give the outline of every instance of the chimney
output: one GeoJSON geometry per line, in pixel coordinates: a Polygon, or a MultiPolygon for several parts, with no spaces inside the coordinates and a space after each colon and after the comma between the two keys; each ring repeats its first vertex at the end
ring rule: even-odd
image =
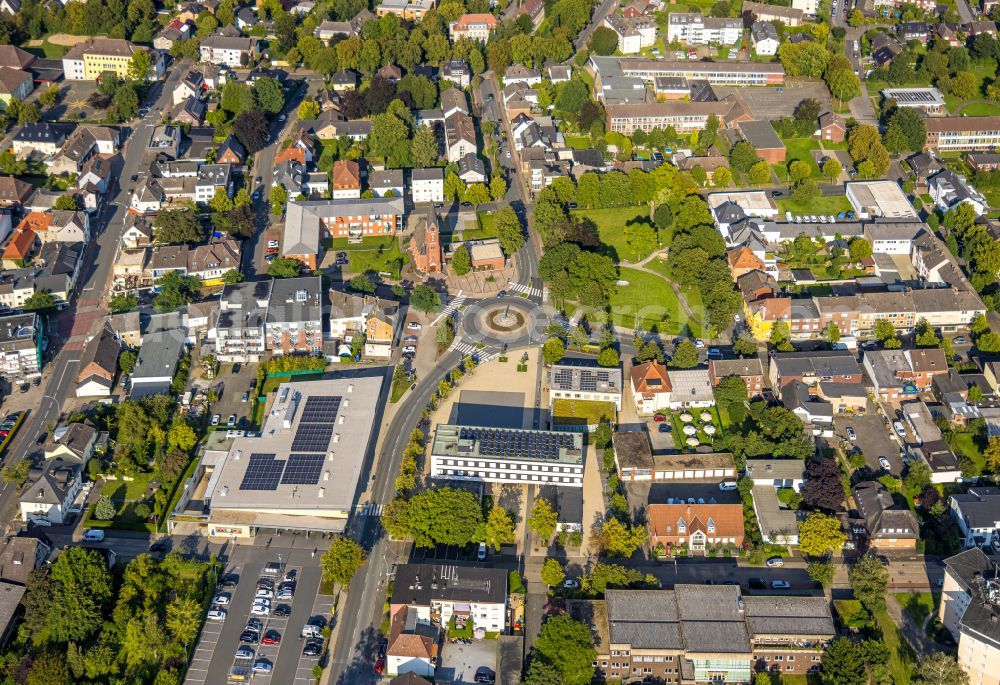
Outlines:
{"type": "Polygon", "coordinates": [[[325,493],[325,489],[326,488],[323,487],[319,488],[318,495],[319,498],[323,498],[325,493]]]}

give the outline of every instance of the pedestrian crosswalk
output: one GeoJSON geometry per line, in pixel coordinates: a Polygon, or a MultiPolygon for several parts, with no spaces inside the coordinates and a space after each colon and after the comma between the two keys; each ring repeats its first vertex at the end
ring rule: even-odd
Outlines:
{"type": "Polygon", "coordinates": [[[365,516],[380,516],[385,506],[369,502],[361,507],[358,515],[365,516]]]}
{"type": "Polygon", "coordinates": [[[434,320],[431,324],[433,326],[445,316],[449,316],[457,310],[464,302],[466,298],[461,289],[444,308],[434,320]]]}
{"type": "Polygon", "coordinates": [[[496,350],[487,348],[478,349],[475,344],[461,341],[456,339],[455,343],[453,343],[452,348],[460,352],[463,357],[468,356],[472,357],[479,364],[489,361],[500,353],[496,350]]]}
{"type": "Polygon", "coordinates": [[[508,285],[508,288],[514,292],[525,293],[532,297],[541,297],[542,293],[540,289],[519,283],[513,282],[508,285]]]}

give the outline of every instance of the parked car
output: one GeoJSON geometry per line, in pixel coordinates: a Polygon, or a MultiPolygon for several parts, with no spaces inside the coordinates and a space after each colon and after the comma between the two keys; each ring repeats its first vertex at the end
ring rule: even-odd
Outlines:
{"type": "Polygon", "coordinates": [[[279,604],[275,609],[273,614],[277,617],[285,617],[290,616],[291,612],[291,607],[286,604],[279,604]]]}
{"type": "Polygon", "coordinates": [[[207,620],[214,621],[224,621],[227,613],[225,609],[211,609],[207,614],[207,620]]]}
{"type": "Polygon", "coordinates": [[[660,433],[670,433],[671,431],[671,427],[669,424],[665,423],[661,423],[658,429],[660,433]]]}
{"type": "Polygon", "coordinates": [[[894,421],[892,425],[896,434],[901,438],[906,438],[906,431],[904,425],[899,421],[894,421]]]}
{"type": "Polygon", "coordinates": [[[779,567],[783,567],[784,563],[782,558],[777,556],[766,559],[766,566],[773,568],[779,567]]]}
{"type": "Polygon", "coordinates": [[[236,650],[235,657],[238,658],[249,659],[253,659],[255,655],[255,652],[253,648],[246,646],[241,646],[236,650]]]}
{"type": "Polygon", "coordinates": [[[105,531],[98,529],[87,529],[83,535],[83,540],[89,542],[99,542],[105,540],[105,531]]]}
{"type": "Polygon", "coordinates": [[[211,426],[218,426],[220,422],[222,416],[218,414],[214,414],[211,420],[211,426]]]}
{"type": "Polygon", "coordinates": [[[666,416],[662,414],[655,414],[653,418],[654,422],[665,422],[666,420],[666,416]]]}
{"type": "Polygon", "coordinates": [[[234,426],[236,423],[236,416],[235,414],[231,414],[228,418],[227,422],[227,426],[230,427],[234,426]]]}
{"type": "Polygon", "coordinates": [[[254,616],[268,616],[270,613],[270,606],[268,605],[254,604],[251,609],[250,614],[254,616]]]}
{"type": "Polygon", "coordinates": [[[254,662],[252,669],[254,673],[267,674],[271,673],[273,669],[273,665],[269,660],[263,659],[259,659],[254,662]]]}
{"type": "Polygon", "coordinates": [[[297,569],[291,569],[284,573],[283,578],[282,577],[283,582],[292,582],[296,580],[297,576],[297,569]]]}
{"type": "Polygon", "coordinates": [[[416,349],[413,345],[408,345],[403,348],[403,353],[406,354],[414,354],[416,353],[416,349]]]}
{"type": "Polygon", "coordinates": [[[418,342],[418,338],[415,336],[410,336],[404,337],[403,341],[404,343],[408,343],[415,344],[418,342]]]}
{"type": "Polygon", "coordinates": [[[293,598],[294,594],[294,589],[290,587],[283,587],[279,589],[275,599],[284,600],[289,600],[293,598]]]}
{"type": "Polygon", "coordinates": [[[967,344],[967,339],[963,336],[958,336],[952,339],[953,346],[954,345],[963,345],[967,344]]]}
{"type": "Polygon", "coordinates": [[[574,579],[565,579],[563,583],[563,589],[579,589],[580,585],[578,581],[574,579]]]}
{"type": "Polygon", "coordinates": [[[407,325],[407,329],[410,330],[421,330],[422,327],[420,323],[414,322],[409,322],[407,325]]]}
{"type": "Polygon", "coordinates": [[[266,632],[261,641],[263,644],[270,645],[276,645],[281,643],[281,635],[279,631],[272,629],[266,632]]]}
{"type": "Polygon", "coordinates": [[[857,437],[856,433],[855,432],[852,427],[848,427],[846,430],[848,437],[851,441],[855,441],[857,437]]]}
{"type": "Polygon", "coordinates": [[[790,589],[790,582],[783,580],[772,580],[771,583],[771,588],[775,590],[784,589],[790,589]]]}
{"type": "Polygon", "coordinates": [[[306,642],[301,655],[308,657],[319,657],[322,651],[322,642],[315,640],[311,640],[306,642]]]}
{"type": "Polygon", "coordinates": [[[269,589],[265,588],[258,588],[255,593],[255,598],[265,599],[269,599],[273,598],[273,591],[269,589]]]}
{"type": "Polygon", "coordinates": [[[251,630],[247,629],[242,633],[240,638],[240,642],[250,644],[257,644],[260,640],[259,632],[255,630],[251,630]]]}
{"type": "Polygon", "coordinates": [[[736,481],[729,480],[720,482],[719,487],[720,491],[733,491],[737,490],[738,486],[736,481]]]}
{"type": "Polygon", "coordinates": [[[252,630],[256,632],[260,632],[263,628],[263,624],[258,618],[252,618],[248,620],[246,628],[248,630],[252,630]]]}
{"type": "Polygon", "coordinates": [[[717,348],[709,348],[707,352],[707,358],[712,359],[718,360],[723,358],[723,352],[717,348]]]}
{"type": "Polygon", "coordinates": [[[484,561],[487,556],[487,547],[485,542],[480,542],[477,553],[477,559],[480,561],[484,561]]]}
{"type": "Polygon", "coordinates": [[[884,457],[879,457],[879,463],[881,468],[888,471],[891,467],[890,463],[887,458],[883,456],[884,457]]]}
{"type": "Polygon", "coordinates": [[[228,606],[231,601],[231,595],[228,593],[219,593],[212,599],[212,604],[219,606],[228,606]]]}
{"type": "Polygon", "coordinates": [[[239,580],[239,576],[235,574],[227,574],[222,577],[220,585],[224,588],[228,589],[232,589],[237,587],[239,580]]]}

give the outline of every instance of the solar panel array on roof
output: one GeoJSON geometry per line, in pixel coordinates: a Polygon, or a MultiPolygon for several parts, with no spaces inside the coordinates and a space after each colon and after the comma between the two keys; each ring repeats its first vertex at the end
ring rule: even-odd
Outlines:
{"type": "Polygon", "coordinates": [[[306,400],[291,448],[293,452],[325,453],[329,445],[342,398],[338,396],[310,396],[306,400]]]}
{"type": "Polygon", "coordinates": [[[249,462],[239,489],[244,490],[271,491],[276,489],[280,481],[285,465],[285,461],[276,459],[276,454],[270,453],[252,453],[249,458],[249,462]]]}
{"type": "Polygon", "coordinates": [[[281,483],[294,485],[317,484],[321,475],[325,454],[305,454],[293,453],[288,457],[281,483]]]}
{"type": "Polygon", "coordinates": [[[484,456],[525,457],[540,459],[558,459],[560,448],[570,449],[574,446],[573,437],[569,434],[519,431],[505,429],[477,428],[462,428],[459,439],[470,439],[479,443],[479,453],[484,456]]]}

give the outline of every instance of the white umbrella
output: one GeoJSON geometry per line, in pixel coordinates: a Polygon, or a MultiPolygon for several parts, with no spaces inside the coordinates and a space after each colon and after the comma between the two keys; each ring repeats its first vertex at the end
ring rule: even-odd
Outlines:
{"type": "Polygon", "coordinates": [[[711,413],[707,411],[703,411],[700,415],[702,422],[711,422],[712,420],[712,415],[711,413]]]}
{"type": "Polygon", "coordinates": [[[713,435],[716,431],[716,427],[713,425],[706,425],[703,429],[705,433],[709,435],[713,435]]]}
{"type": "Polygon", "coordinates": [[[691,437],[686,440],[686,444],[693,447],[699,445],[700,441],[696,438],[695,437],[691,437]]]}
{"type": "Polygon", "coordinates": [[[689,423],[693,420],[693,416],[689,413],[685,412],[680,415],[680,420],[685,423],[689,423]]]}
{"type": "Polygon", "coordinates": [[[683,432],[687,435],[692,436],[696,434],[697,430],[694,426],[690,425],[683,426],[683,432]]]}

